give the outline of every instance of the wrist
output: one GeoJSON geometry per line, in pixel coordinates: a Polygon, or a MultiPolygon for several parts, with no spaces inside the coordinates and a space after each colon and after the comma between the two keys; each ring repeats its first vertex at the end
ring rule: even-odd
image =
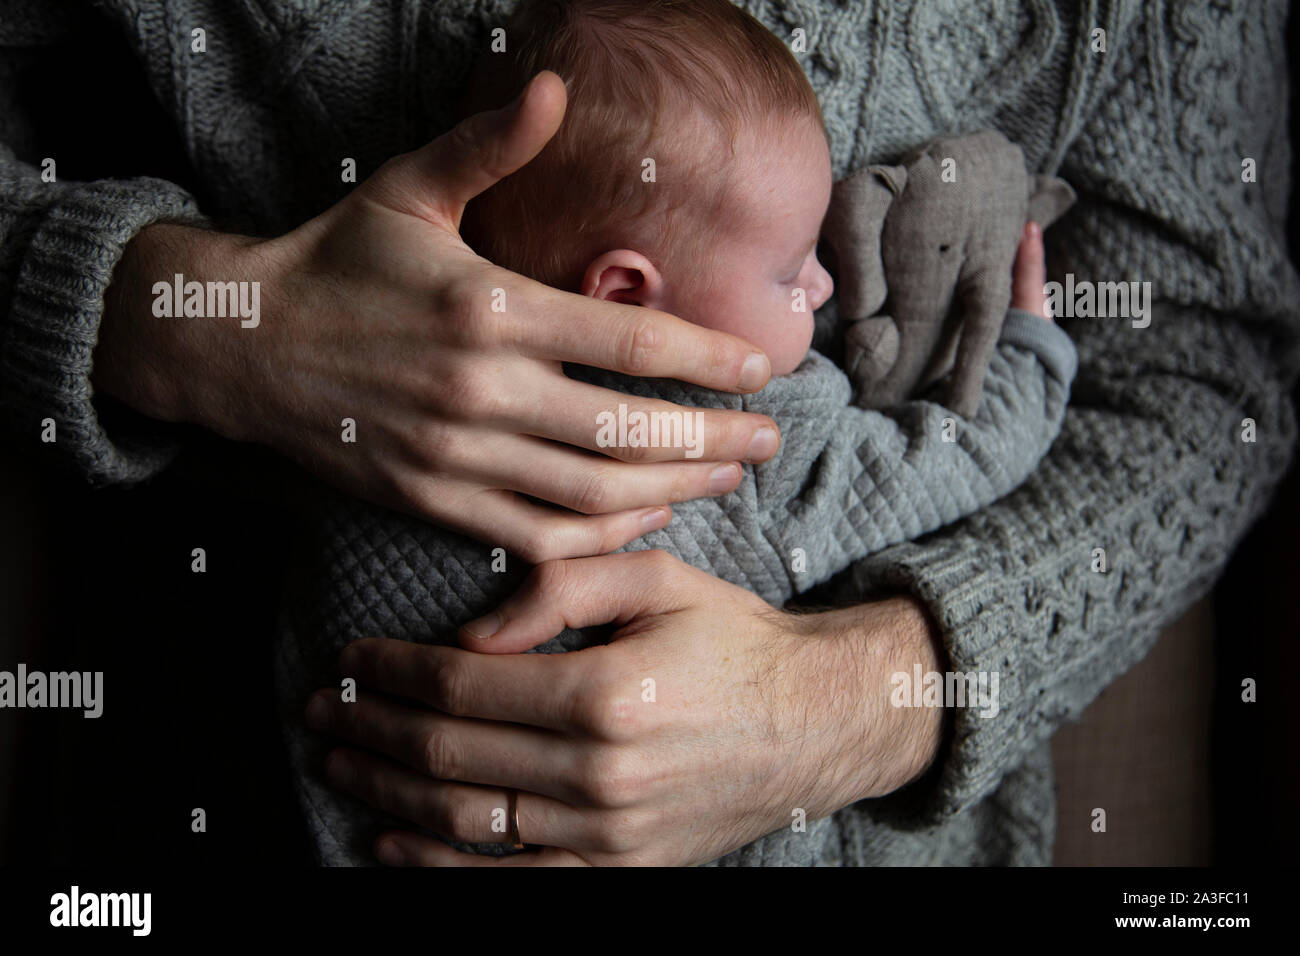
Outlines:
{"type": "Polygon", "coordinates": [[[921,674],[944,671],[947,658],[939,633],[922,605],[911,597],[896,597],[827,612],[836,641],[843,646],[839,657],[853,662],[852,681],[843,691],[858,703],[843,722],[844,734],[839,750],[841,766],[837,775],[844,783],[837,808],[862,799],[881,797],[916,780],[932,766],[944,739],[946,712],[943,707],[895,706],[896,675],[905,674],[911,681],[919,665],[921,674]]]}
{"type": "MultiPolygon", "coordinates": [[[[155,283],[166,282],[171,289],[178,273],[184,282],[229,281],[241,278],[237,254],[250,240],[203,229],[159,222],[139,231],[125,247],[106,293],[91,377],[93,386],[147,416],[169,422],[197,424],[233,438],[233,424],[241,419],[232,406],[239,400],[241,389],[231,389],[229,372],[239,366],[240,337],[227,328],[230,321],[155,314],[155,283]]],[[[235,319],[234,332],[241,331],[235,319]]]]}

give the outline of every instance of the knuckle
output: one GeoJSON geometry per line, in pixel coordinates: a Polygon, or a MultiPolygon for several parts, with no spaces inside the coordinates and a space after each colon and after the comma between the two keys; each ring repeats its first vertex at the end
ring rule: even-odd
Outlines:
{"type": "Polygon", "coordinates": [[[656,324],[648,315],[640,318],[623,333],[624,338],[620,348],[625,370],[633,374],[638,374],[650,368],[661,347],[662,336],[656,324]]]}
{"type": "Polygon", "coordinates": [[[395,782],[388,775],[366,775],[362,774],[361,779],[369,778],[368,783],[368,800],[372,805],[385,810],[393,810],[399,806],[399,796],[395,782]]]}
{"type": "Polygon", "coordinates": [[[487,144],[481,128],[481,120],[477,115],[461,121],[447,133],[447,143],[452,151],[472,161],[475,166],[489,168],[492,158],[492,151],[487,144]]]}
{"type": "MultiPolygon", "coordinates": [[[[404,460],[420,465],[421,469],[417,474],[422,477],[427,469],[439,462],[448,459],[450,454],[456,450],[456,437],[454,429],[439,421],[429,421],[412,428],[399,431],[394,436],[404,460]]],[[[408,482],[417,490],[423,483],[404,476],[395,479],[396,483],[408,482]]]]}
{"type": "Polygon", "coordinates": [[[665,585],[672,579],[676,577],[680,569],[680,564],[669,552],[659,549],[641,551],[641,559],[644,564],[644,573],[660,584],[665,585]]]}
{"type": "Polygon", "coordinates": [[[492,309],[498,287],[506,289],[506,304],[513,300],[505,279],[508,274],[498,270],[470,266],[436,286],[433,308],[439,320],[441,334],[449,344],[465,350],[488,350],[500,344],[506,313],[492,309]]]}
{"type": "Polygon", "coordinates": [[[591,554],[607,554],[614,551],[628,543],[630,536],[621,524],[609,522],[603,522],[597,526],[598,529],[589,550],[591,554]]]}
{"type": "Polygon", "coordinates": [[[462,362],[447,371],[439,382],[434,386],[436,407],[449,418],[460,421],[470,421],[490,418],[499,412],[500,392],[494,373],[477,362],[462,362]]]}
{"type": "Polygon", "coordinates": [[[707,488],[701,482],[697,472],[687,467],[679,467],[674,470],[668,486],[668,502],[673,503],[689,500],[700,495],[701,491],[696,489],[707,488]]]}
{"type": "MultiPolygon", "coordinates": [[[[560,554],[554,529],[550,524],[536,523],[522,535],[518,546],[521,556],[527,563],[541,567],[551,564],[560,554]]],[[[535,575],[532,580],[534,588],[540,590],[535,575]]]]}
{"type": "Polygon", "coordinates": [[[648,827],[647,815],[641,811],[632,809],[614,809],[603,812],[598,816],[593,835],[598,850],[606,853],[621,854],[632,852],[643,845],[648,827]]]}
{"type": "Polygon", "coordinates": [[[575,722],[584,732],[597,739],[609,742],[626,742],[636,735],[637,705],[627,689],[618,687],[621,681],[605,679],[598,684],[599,689],[582,696],[575,715],[575,722]]]}
{"type": "Polygon", "coordinates": [[[434,727],[422,732],[419,742],[421,758],[419,766],[427,775],[440,779],[455,779],[456,767],[450,735],[440,728],[434,727]]]}
{"type": "Polygon", "coordinates": [[[584,797],[596,806],[612,809],[625,808],[635,803],[645,792],[646,776],[637,758],[629,752],[610,746],[603,746],[595,749],[584,759],[580,774],[580,786],[584,797]]]}
{"type": "Polygon", "coordinates": [[[553,600],[564,595],[571,579],[571,571],[566,560],[558,559],[543,561],[534,568],[530,576],[530,586],[533,593],[544,600],[553,600]]]}
{"type": "Polygon", "coordinates": [[[449,344],[463,346],[471,343],[479,314],[476,292],[481,284],[462,275],[450,277],[433,287],[430,296],[430,307],[437,319],[439,333],[449,344]]]}
{"type": "Polygon", "coordinates": [[[626,462],[636,463],[644,462],[652,459],[654,452],[649,446],[638,443],[638,444],[621,446],[617,449],[619,457],[626,462]]]}
{"type": "Polygon", "coordinates": [[[714,336],[704,348],[705,356],[705,367],[714,373],[720,375],[734,371],[738,380],[741,363],[744,355],[738,351],[738,346],[731,342],[714,336]]]}
{"type": "Polygon", "coordinates": [[[468,675],[466,670],[454,656],[439,654],[430,661],[427,682],[429,689],[430,701],[437,709],[454,716],[462,716],[468,711],[468,675]]]}
{"type": "Polygon", "coordinates": [[[470,801],[443,801],[436,816],[436,830],[445,836],[468,841],[481,829],[474,818],[475,810],[470,801]]]}
{"type": "Polygon", "coordinates": [[[601,469],[592,469],[581,474],[577,479],[578,485],[573,494],[570,507],[579,512],[590,515],[606,512],[610,498],[609,475],[601,469]]]}

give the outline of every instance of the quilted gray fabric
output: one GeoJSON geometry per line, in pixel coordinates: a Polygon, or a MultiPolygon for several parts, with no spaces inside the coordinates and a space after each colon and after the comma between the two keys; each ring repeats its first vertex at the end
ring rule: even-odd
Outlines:
{"type": "MultiPolygon", "coordinates": [[[[934,401],[912,401],[886,414],[853,406],[849,378],[831,361],[813,350],[797,370],[752,396],[725,395],[666,380],[637,380],[585,369],[570,373],[635,394],[696,406],[743,409],[770,415],[782,429],[783,449],[773,462],[745,468],[741,487],[727,496],[677,504],[671,524],[628,545],[628,550],[660,548],[779,605],[873,552],[924,534],[976,511],[1017,487],[1047,452],[1061,425],[1076,362],[1073,343],[1057,326],[1015,309],[1007,317],[976,418],[965,422],[934,401]]],[[[354,500],[341,500],[325,514],[302,550],[284,610],[276,667],[294,768],[323,863],[367,863],[378,816],[326,787],[319,775],[326,742],[301,730],[301,704],[314,689],[338,684],[337,652],[358,636],[385,636],[416,641],[454,643],[456,626],[490,611],[518,585],[528,566],[511,557],[504,572],[493,572],[492,544],[477,542],[354,500]]],[[[782,844],[759,855],[812,865],[837,838],[832,821],[822,820],[793,840],[783,831],[760,840],[782,844]]],[[[574,650],[603,641],[601,629],[562,633],[537,650],[550,653],[574,650]]]]}

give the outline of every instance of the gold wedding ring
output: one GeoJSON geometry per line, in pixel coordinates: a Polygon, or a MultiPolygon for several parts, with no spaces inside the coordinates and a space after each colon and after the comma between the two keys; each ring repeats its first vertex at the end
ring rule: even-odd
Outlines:
{"type": "Polygon", "coordinates": [[[518,813],[518,791],[511,788],[508,792],[508,814],[510,831],[509,836],[510,841],[515,849],[521,850],[525,848],[520,833],[518,813]]]}

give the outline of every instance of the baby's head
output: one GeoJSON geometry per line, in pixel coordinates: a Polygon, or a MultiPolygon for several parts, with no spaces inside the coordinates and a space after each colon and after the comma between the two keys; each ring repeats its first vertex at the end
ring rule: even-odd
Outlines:
{"type": "Polygon", "coordinates": [[[799,364],[812,342],[813,312],[830,297],[833,282],[816,258],[816,242],[832,189],[829,152],[817,98],[790,50],[758,22],[726,0],[548,0],[527,3],[505,28],[506,53],[487,54],[474,71],[464,114],[497,108],[512,100],[537,71],[548,68],[568,81],[568,109],[559,130],[535,160],[470,203],[461,230],[469,245],[490,261],[558,288],[673,313],[693,323],[736,334],[767,352],[774,374],[787,374],[799,364]]]}

